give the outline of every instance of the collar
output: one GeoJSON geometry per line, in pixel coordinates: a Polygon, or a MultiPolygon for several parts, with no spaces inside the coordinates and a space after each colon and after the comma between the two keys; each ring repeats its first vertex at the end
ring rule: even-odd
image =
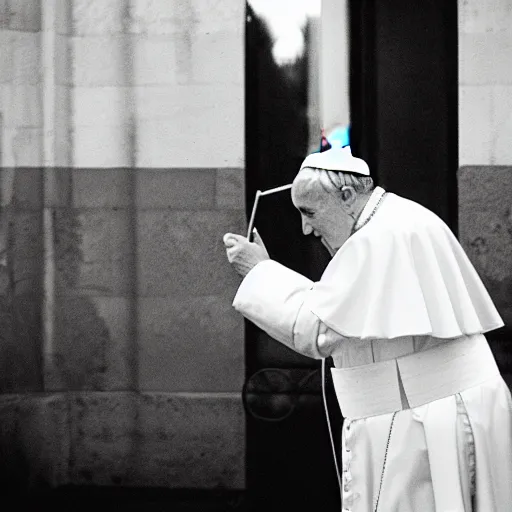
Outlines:
{"type": "Polygon", "coordinates": [[[382,187],[377,186],[373,191],[364,207],[356,221],[352,230],[352,234],[353,233],[362,228],[372,217],[375,213],[379,206],[386,192],[382,187]]]}

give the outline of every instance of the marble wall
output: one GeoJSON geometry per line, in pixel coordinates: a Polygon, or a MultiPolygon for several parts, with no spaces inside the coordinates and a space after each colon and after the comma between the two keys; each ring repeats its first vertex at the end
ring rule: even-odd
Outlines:
{"type": "Polygon", "coordinates": [[[245,486],[245,426],[240,393],[244,376],[244,337],[242,320],[230,307],[239,280],[226,263],[221,236],[227,231],[243,232],[245,225],[244,178],[244,3],[239,1],[185,0],[0,0],[0,200],[0,323],[0,425],[1,480],[21,485],[87,484],[239,489],[245,486]]]}
{"type": "MultiPolygon", "coordinates": [[[[493,344],[504,372],[512,373],[512,357],[505,341],[509,338],[512,326],[512,111],[512,3],[508,0],[459,0],[459,170],[458,174],[459,190],[459,233],[461,242],[482,278],[506,324],[506,328],[497,334],[504,341],[493,344]]],[[[491,333],[489,337],[494,339],[497,333],[491,333]]]]}

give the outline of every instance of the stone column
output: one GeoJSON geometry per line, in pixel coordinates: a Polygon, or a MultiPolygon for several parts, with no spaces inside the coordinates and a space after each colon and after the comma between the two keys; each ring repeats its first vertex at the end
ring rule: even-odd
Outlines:
{"type": "Polygon", "coordinates": [[[321,11],[321,23],[320,76],[321,123],[327,132],[338,126],[348,126],[350,122],[349,97],[349,38],[348,7],[347,0],[322,0],[321,11]]]}
{"type": "Polygon", "coordinates": [[[509,0],[459,0],[459,174],[459,230],[461,242],[482,278],[506,324],[506,328],[489,334],[488,338],[494,341],[493,348],[507,379],[512,383],[512,358],[509,353],[508,342],[512,328],[512,146],[512,6],[509,0]]]}

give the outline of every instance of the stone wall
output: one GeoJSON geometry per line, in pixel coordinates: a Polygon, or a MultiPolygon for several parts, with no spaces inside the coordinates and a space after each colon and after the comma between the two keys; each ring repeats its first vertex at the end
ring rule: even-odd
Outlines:
{"type": "Polygon", "coordinates": [[[471,165],[512,165],[512,145],[510,141],[512,133],[512,49],[512,3],[508,0],[459,0],[459,162],[460,166],[471,165]]]}
{"type": "Polygon", "coordinates": [[[244,232],[244,165],[243,2],[199,0],[4,0],[0,2],[0,134],[1,146],[0,297],[2,332],[0,336],[0,480],[11,485],[65,484],[138,485],[178,488],[244,488],[245,428],[240,393],[244,376],[243,322],[230,306],[238,281],[226,262],[221,236],[228,230],[244,232]]]}
{"type": "Polygon", "coordinates": [[[510,338],[512,324],[512,104],[512,3],[508,0],[459,0],[459,233],[461,242],[485,283],[506,324],[506,329],[490,334],[490,338],[499,338],[493,345],[498,357],[498,361],[507,373],[512,373],[512,358],[507,342],[510,338]]]}

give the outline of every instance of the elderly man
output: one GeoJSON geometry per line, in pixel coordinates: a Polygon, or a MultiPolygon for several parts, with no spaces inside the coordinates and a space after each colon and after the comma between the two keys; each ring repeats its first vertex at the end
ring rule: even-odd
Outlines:
{"type": "Polygon", "coordinates": [[[299,353],[315,358],[333,357],[332,377],[344,420],[342,435],[342,509],[358,512],[502,512],[512,509],[512,402],[510,392],[500,375],[484,333],[504,325],[478,275],[453,234],[439,217],[420,205],[374,186],[366,162],[351,155],[349,150],[336,148],[306,157],[292,185],[292,199],[302,218],[303,233],[318,236],[333,257],[319,282],[314,282],[270,259],[257,231],[254,243],[239,235],[229,233],[223,236],[229,262],[243,278],[233,304],[238,311],[276,339],[299,353]]]}

